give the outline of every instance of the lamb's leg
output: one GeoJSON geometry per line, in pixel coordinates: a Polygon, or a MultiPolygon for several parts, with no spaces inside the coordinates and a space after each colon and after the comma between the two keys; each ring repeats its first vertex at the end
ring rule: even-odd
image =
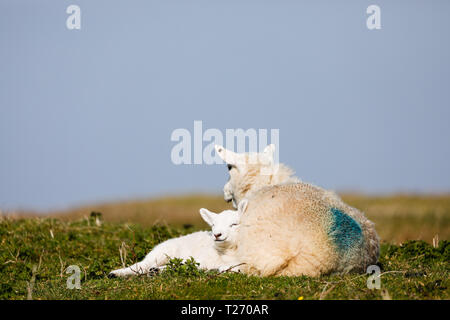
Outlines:
{"type": "Polygon", "coordinates": [[[146,274],[152,271],[152,269],[158,270],[162,269],[160,267],[164,265],[168,262],[169,258],[169,254],[173,251],[172,244],[168,241],[167,241],[155,247],[142,261],[132,265],[132,266],[125,268],[114,270],[108,275],[111,277],[123,277],[135,275],[141,275],[146,274]]]}

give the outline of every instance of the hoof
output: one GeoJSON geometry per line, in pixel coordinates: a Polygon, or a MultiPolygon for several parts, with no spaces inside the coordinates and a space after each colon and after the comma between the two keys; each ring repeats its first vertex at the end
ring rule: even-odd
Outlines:
{"type": "Polygon", "coordinates": [[[157,268],[152,268],[148,270],[147,275],[147,276],[151,277],[149,276],[153,276],[156,275],[160,273],[160,270],[157,268]]]}
{"type": "Polygon", "coordinates": [[[117,278],[119,277],[117,275],[113,273],[109,273],[107,277],[110,279],[117,278]]]}

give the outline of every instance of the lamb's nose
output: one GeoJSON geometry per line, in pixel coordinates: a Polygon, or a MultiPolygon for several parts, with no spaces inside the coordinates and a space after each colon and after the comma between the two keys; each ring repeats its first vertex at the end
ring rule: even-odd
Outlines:
{"type": "Polygon", "coordinates": [[[217,239],[223,234],[219,233],[218,234],[214,234],[215,238],[217,239]]]}

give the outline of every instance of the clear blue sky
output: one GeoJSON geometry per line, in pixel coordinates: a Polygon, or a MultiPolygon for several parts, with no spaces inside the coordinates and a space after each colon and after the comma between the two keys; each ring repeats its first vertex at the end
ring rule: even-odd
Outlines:
{"type": "Polygon", "coordinates": [[[302,179],[331,189],[367,192],[450,192],[450,1],[295,1],[197,0],[161,1],[1,0],[0,6],[0,208],[48,210],[95,202],[201,191],[219,194],[227,178],[226,166],[188,165],[175,166],[170,159],[170,152],[175,143],[169,140],[175,128],[193,129],[193,120],[202,120],[205,128],[276,128],[280,130],[280,160],[293,167],[302,179]],[[67,30],[65,9],[73,3],[81,7],[81,30],[67,30]],[[367,30],[366,9],[371,3],[381,6],[381,30],[367,30]]]}

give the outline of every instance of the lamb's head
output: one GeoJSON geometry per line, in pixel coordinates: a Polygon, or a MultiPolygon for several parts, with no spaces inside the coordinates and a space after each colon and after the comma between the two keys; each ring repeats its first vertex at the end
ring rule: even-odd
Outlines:
{"type": "Polygon", "coordinates": [[[265,148],[263,152],[259,153],[236,153],[226,149],[222,146],[216,145],[215,147],[216,151],[222,159],[227,165],[230,177],[224,188],[224,199],[228,202],[232,201],[235,208],[236,208],[241,199],[249,196],[252,192],[260,189],[266,186],[292,182],[298,182],[297,178],[293,177],[294,172],[283,164],[275,163],[274,158],[275,146],[272,144],[265,148]]]}
{"type": "Polygon", "coordinates": [[[212,231],[212,236],[216,246],[221,247],[230,247],[236,244],[237,231],[240,223],[241,216],[245,211],[247,207],[247,200],[245,199],[239,203],[238,210],[226,210],[220,213],[215,213],[203,208],[199,210],[204,221],[211,227],[212,231]]]}

